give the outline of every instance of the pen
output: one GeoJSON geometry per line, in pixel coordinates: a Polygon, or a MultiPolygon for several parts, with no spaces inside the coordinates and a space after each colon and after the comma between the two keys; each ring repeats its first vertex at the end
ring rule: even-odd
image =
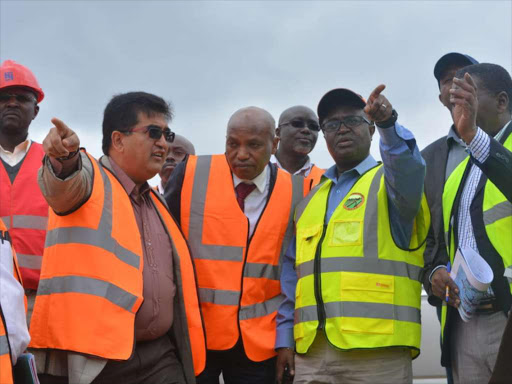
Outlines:
{"type": "MultiPolygon", "coordinates": [[[[449,287],[450,286],[446,285],[445,292],[445,301],[448,302],[449,302],[449,287]]],[[[451,266],[450,262],[448,262],[447,267],[447,272],[450,273],[451,271],[451,266]]]]}

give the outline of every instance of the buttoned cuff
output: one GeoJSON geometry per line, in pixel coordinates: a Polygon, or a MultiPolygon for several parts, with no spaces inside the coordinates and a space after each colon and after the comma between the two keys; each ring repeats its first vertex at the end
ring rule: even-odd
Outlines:
{"type": "Polygon", "coordinates": [[[276,339],[275,348],[276,350],[280,348],[294,348],[295,344],[293,332],[293,328],[282,328],[277,330],[276,335],[276,339]]]}
{"type": "Polygon", "coordinates": [[[475,136],[471,142],[468,146],[470,152],[474,159],[481,163],[485,162],[489,156],[490,152],[490,137],[481,129],[477,126],[477,132],[475,136]]]}

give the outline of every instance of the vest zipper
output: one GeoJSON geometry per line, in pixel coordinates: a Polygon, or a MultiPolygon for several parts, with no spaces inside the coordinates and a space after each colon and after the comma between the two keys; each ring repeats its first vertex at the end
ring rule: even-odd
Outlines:
{"type": "Polygon", "coordinates": [[[326,315],[325,310],[324,304],[322,296],[321,281],[321,272],[320,268],[321,258],[321,251],[322,243],[325,237],[327,226],[324,221],[322,234],[316,249],[314,265],[314,275],[315,297],[317,304],[317,310],[319,322],[318,329],[323,330],[325,326],[326,315]]]}
{"type": "MultiPolygon", "coordinates": [[[[321,281],[321,250],[323,241],[325,237],[326,231],[328,224],[325,219],[326,219],[329,199],[327,197],[326,202],[322,232],[322,234],[317,246],[315,254],[314,267],[314,289],[315,297],[317,304],[317,311],[319,322],[318,329],[323,330],[325,326],[326,316],[324,304],[322,296],[321,281]]],[[[328,197],[333,186],[332,182],[329,188],[328,197]]]]}

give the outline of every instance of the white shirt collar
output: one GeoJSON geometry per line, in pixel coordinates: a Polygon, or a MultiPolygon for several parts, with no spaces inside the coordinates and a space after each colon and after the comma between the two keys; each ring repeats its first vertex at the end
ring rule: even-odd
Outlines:
{"type": "Polygon", "coordinates": [[[244,182],[250,184],[255,184],[259,192],[262,193],[264,192],[267,181],[267,177],[269,166],[270,165],[266,165],[263,171],[257,176],[254,179],[250,180],[244,180],[237,177],[234,173],[232,174],[233,178],[234,187],[236,188],[240,183],[244,182]]]}
{"type": "MultiPolygon", "coordinates": [[[[313,165],[310,160],[309,155],[308,158],[305,164],[298,170],[293,174],[296,175],[300,175],[306,177],[308,176],[310,172],[313,165]]],[[[279,162],[276,156],[272,154],[271,161],[271,162],[275,163],[279,168],[286,171],[279,162]]]]}

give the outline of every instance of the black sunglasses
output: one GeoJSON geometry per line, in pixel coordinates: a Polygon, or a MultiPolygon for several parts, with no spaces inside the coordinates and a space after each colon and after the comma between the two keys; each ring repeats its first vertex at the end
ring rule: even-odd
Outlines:
{"type": "Polygon", "coordinates": [[[145,127],[134,128],[129,131],[125,131],[122,133],[128,134],[133,132],[137,132],[148,133],[148,135],[151,139],[158,140],[163,136],[167,142],[172,143],[175,137],[175,133],[168,128],[163,129],[163,131],[160,127],[153,125],[145,127]]]}
{"type": "Polygon", "coordinates": [[[36,101],[37,100],[33,97],[28,95],[23,94],[5,93],[0,93],[0,103],[5,103],[9,102],[13,96],[17,102],[22,103],[27,103],[32,101],[36,101]]]}
{"type": "Polygon", "coordinates": [[[301,129],[307,126],[307,128],[313,131],[319,131],[320,127],[317,123],[313,121],[295,120],[290,120],[292,121],[282,123],[278,126],[288,125],[292,126],[294,128],[301,129]]]}

